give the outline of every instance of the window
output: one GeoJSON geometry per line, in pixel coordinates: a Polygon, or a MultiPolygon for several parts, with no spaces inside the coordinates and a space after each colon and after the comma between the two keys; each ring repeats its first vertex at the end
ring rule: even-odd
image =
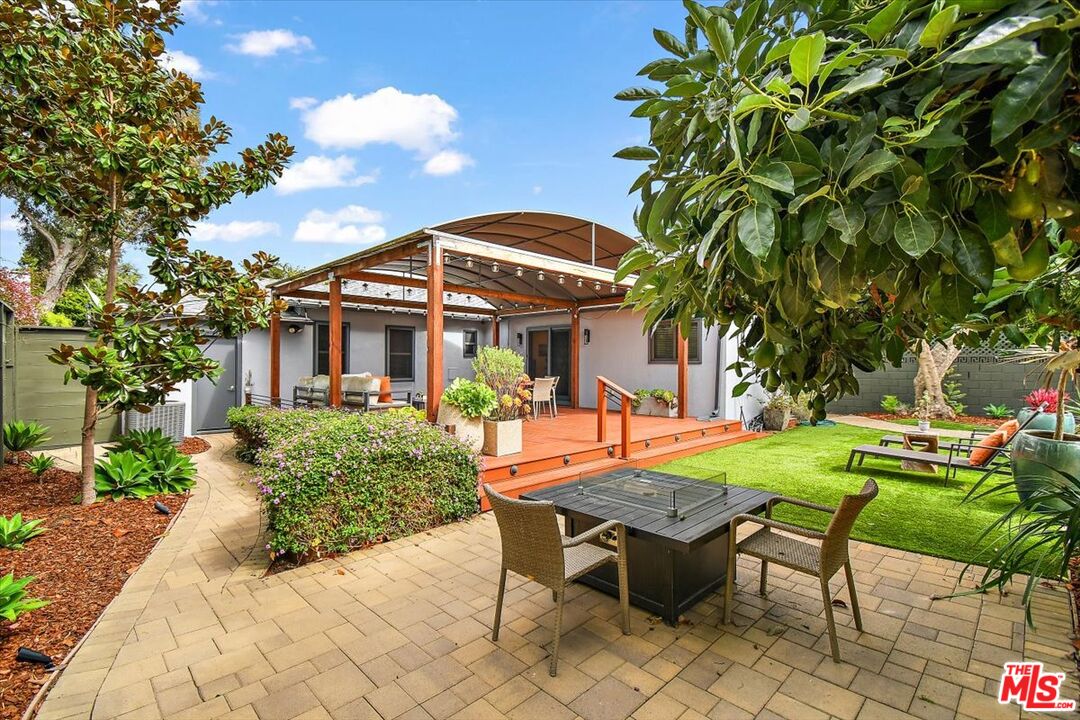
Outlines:
{"type": "Polygon", "coordinates": [[[414,327],[386,326],[386,373],[391,380],[404,381],[414,381],[414,327]]]}
{"type": "MultiPolygon", "coordinates": [[[[649,337],[649,363],[677,363],[676,328],[673,322],[669,320],[659,322],[649,337]]],[[[703,330],[703,322],[699,319],[695,319],[691,326],[689,341],[689,363],[701,364],[701,350],[703,330]]]]}
{"type": "Polygon", "coordinates": [[[463,341],[462,345],[464,358],[475,358],[477,353],[478,341],[478,330],[474,329],[463,329],[463,341]]]}
{"type": "MultiPolygon", "coordinates": [[[[330,335],[328,322],[316,322],[314,326],[315,335],[313,367],[315,374],[329,375],[329,353],[330,335]]],[[[342,374],[349,374],[349,323],[345,322],[342,326],[342,374]]]]}

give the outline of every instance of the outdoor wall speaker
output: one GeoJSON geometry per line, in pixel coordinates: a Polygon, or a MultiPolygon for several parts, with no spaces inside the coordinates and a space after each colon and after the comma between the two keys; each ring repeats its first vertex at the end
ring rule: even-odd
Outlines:
{"type": "Polygon", "coordinates": [[[583,337],[584,345],[589,345],[591,338],[591,330],[587,328],[583,330],[583,337]]]}

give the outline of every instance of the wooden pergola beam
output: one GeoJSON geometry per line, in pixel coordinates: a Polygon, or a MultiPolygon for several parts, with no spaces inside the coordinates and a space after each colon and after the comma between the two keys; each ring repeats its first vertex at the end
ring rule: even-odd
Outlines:
{"type": "Polygon", "coordinates": [[[399,246],[391,247],[381,251],[332,266],[325,266],[315,271],[303,274],[271,287],[272,294],[276,296],[290,295],[295,291],[317,283],[328,280],[332,277],[347,277],[352,273],[381,265],[390,262],[416,256],[427,244],[412,240],[399,246]]]}
{"type": "MultiPolygon", "coordinates": [[[[427,304],[423,302],[394,299],[379,298],[346,294],[342,294],[342,301],[347,304],[375,306],[381,307],[427,310],[427,304]]],[[[469,306],[444,304],[443,311],[491,317],[495,316],[495,311],[484,308],[477,308],[469,306]]],[[[329,301],[329,294],[325,292],[307,290],[297,290],[288,294],[289,298],[329,301]]]]}
{"type": "MultiPolygon", "coordinates": [[[[567,308],[572,307],[575,303],[570,300],[557,299],[508,291],[450,283],[443,283],[444,292],[453,292],[473,295],[484,298],[504,300],[509,302],[552,305],[567,308]]],[[[377,283],[423,289],[427,287],[427,281],[422,278],[407,277],[366,271],[356,271],[341,276],[352,280],[377,283]]]]}

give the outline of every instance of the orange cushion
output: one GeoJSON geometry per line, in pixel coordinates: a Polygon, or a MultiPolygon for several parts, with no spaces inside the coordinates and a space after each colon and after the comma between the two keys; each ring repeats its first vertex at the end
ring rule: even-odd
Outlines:
{"type": "Polygon", "coordinates": [[[391,380],[389,376],[383,376],[379,378],[380,382],[378,403],[387,403],[393,401],[391,390],[391,380]]]}
{"type": "Polygon", "coordinates": [[[1011,419],[996,428],[996,432],[1001,432],[1004,434],[1006,443],[1010,440],[1015,433],[1019,431],[1019,422],[1015,419],[1011,419]]]}
{"type": "Polygon", "coordinates": [[[995,454],[994,449],[1002,447],[1006,441],[1006,436],[1002,431],[998,430],[991,433],[980,441],[972,450],[969,460],[970,464],[974,466],[982,466],[992,458],[995,454]]]}

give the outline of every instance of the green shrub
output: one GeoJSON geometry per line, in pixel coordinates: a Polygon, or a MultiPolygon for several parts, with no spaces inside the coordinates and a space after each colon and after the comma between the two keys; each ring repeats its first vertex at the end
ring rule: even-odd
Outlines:
{"type": "Polygon", "coordinates": [[[47,435],[49,428],[34,421],[26,422],[16,420],[3,424],[3,444],[10,452],[18,452],[27,451],[40,445],[50,439],[47,435]]]}
{"type": "Polygon", "coordinates": [[[896,395],[884,395],[881,401],[880,405],[883,411],[890,414],[898,414],[903,404],[896,395]]]}
{"type": "Polygon", "coordinates": [[[234,414],[234,420],[244,423],[244,432],[265,445],[256,453],[259,466],[254,478],[269,517],[269,551],[276,555],[291,553],[301,559],[354,549],[370,543],[399,537],[472,515],[477,509],[478,457],[466,444],[438,428],[406,414],[376,413],[357,414],[322,410],[262,410],[257,413],[234,414]]]}
{"type": "Polygon", "coordinates": [[[996,419],[1003,419],[1011,417],[1013,413],[1012,409],[1007,405],[1001,404],[989,404],[983,408],[983,409],[987,416],[996,419]]]}
{"type": "Polygon", "coordinates": [[[652,389],[636,389],[633,397],[632,404],[634,408],[640,407],[641,403],[650,398],[654,398],[670,408],[676,400],[676,396],[674,392],[669,390],[658,388],[652,389]]]}
{"type": "Polygon", "coordinates": [[[109,453],[106,458],[98,460],[95,464],[95,485],[97,493],[102,496],[108,495],[114,500],[120,500],[126,497],[144,499],[157,493],[153,480],[151,466],[147,461],[130,450],[109,453]]]}
{"type": "Polygon", "coordinates": [[[472,381],[460,377],[455,379],[443,393],[441,403],[457,408],[465,418],[481,418],[491,413],[497,405],[497,399],[495,391],[483,383],[472,381]]]}
{"type": "Polygon", "coordinates": [[[958,377],[960,376],[954,368],[950,368],[944,376],[942,386],[943,396],[947,405],[958,415],[963,415],[966,409],[966,405],[962,401],[966,396],[958,377]]]}
{"type": "Polygon", "coordinates": [[[0,548],[15,549],[21,549],[28,540],[41,534],[46,530],[41,526],[42,520],[34,520],[24,521],[21,513],[17,513],[10,518],[0,515],[0,548]]]}
{"type": "Polygon", "coordinates": [[[259,451],[279,439],[308,430],[322,422],[327,422],[343,414],[341,411],[325,409],[317,410],[286,410],[248,405],[231,408],[227,411],[227,419],[238,442],[237,454],[244,462],[257,463],[259,451]]]}
{"type": "Polygon", "coordinates": [[[495,392],[497,403],[489,415],[490,419],[502,421],[517,419],[528,413],[530,409],[531,392],[523,388],[521,384],[526,377],[524,370],[524,357],[510,349],[490,346],[480,348],[472,364],[477,382],[485,384],[495,392]]]}
{"type": "Polygon", "coordinates": [[[30,471],[40,480],[48,470],[52,469],[55,465],[55,461],[53,457],[45,454],[39,454],[31,457],[27,465],[30,471]]]}
{"type": "Polygon", "coordinates": [[[43,607],[48,604],[48,601],[26,597],[25,587],[36,579],[32,576],[28,576],[15,581],[13,573],[9,573],[5,576],[0,577],[0,617],[12,622],[16,621],[21,614],[43,607]]]}
{"type": "Polygon", "coordinates": [[[174,447],[170,445],[166,447],[152,447],[137,456],[146,461],[149,467],[151,484],[154,488],[156,494],[179,494],[189,490],[195,485],[196,466],[189,456],[182,454],[174,447]]]}
{"type": "Polygon", "coordinates": [[[135,453],[144,453],[151,449],[164,450],[175,448],[175,444],[171,437],[164,434],[160,428],[152,428],[147,430],[131,430],[122,436],[112,445],[107,448],[109,452],[117,452],[129,450],[135,453]]]}
{"type": "Polygon", "coordinates": [[[74,326],[74,321],[69,317],[60,313],[50,311],[42,314],[39,321],[42,326],[63,328],[69,328],[74,326]]]}

